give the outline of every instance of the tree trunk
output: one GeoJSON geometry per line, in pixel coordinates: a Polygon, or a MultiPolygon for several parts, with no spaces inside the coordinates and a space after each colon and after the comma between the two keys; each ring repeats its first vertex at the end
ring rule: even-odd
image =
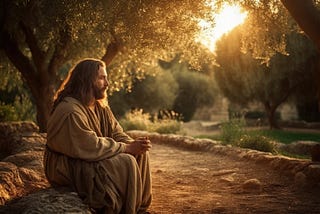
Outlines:
{"type": "MultiPolygon", "coordinates": [[[[316,45],[318,48],[319,53],[320,51],[320,12],[317,8],[314,2],[314,0],[280,0],[287,9],[291,15],[296,21],[300,27],[306,34],[316,45]]],[[[317,70],[318,74],[317,78],[320,83],[320,61],[318,58],[318,68],[317,70]]],[[[320,109],[320,85],[318,88],[318,101],[319,99],[318,105],[319,111],[320,109]]]]}
{"type": "Polygon", "coordinates": [[[37,111],[37,122],[39,127],[39,131],[42,132],[46,132],[47,130],[47,123],[50,116],[53,102],[54,92],[55,94],[54,86],[49,84],[42,87],[41,86],[41,91],[38,96],[35,100],[35,103],[37,111]]]}
{"type": "Polygon", "coordinates": [[[287,9],[292,16],[296,21],[303,31],[314,41],[320,51],[320,12],[317,8],[314,2],[314,0],[280,0],[287,9]]]}
{"type": "Polygon", "coordinates": [[[108,46],[106,50],[106,52],[104,56],[103,56],[101,60],[105,62],[106,66],[108,66],[120,50],[122,48],[121,44],[117,41],[116,40],[112,42],[108,45],[108,46]]]}
{"type": "Polygon", "coordinates": [[[264,104],[266,112],[268,118],[269,126],[270,129],[280,129],[280,128],[275,117],[277,115],[275,115],[277,107],[273,105],[272,106],[269,102],[265,102],[264,104]]]}

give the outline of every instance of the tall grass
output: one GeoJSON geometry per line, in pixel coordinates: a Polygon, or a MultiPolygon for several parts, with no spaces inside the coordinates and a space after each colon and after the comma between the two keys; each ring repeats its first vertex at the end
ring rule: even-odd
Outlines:
{"type": "MultiPolygon", "coordinates": [[[[269,138],[274,141],[286,144],[289,144],[293,142],[300,141],[311,141],[320,142],[320,132],[318,133],[313,133],[300,131],[280,130],[269,130],[265,129],[263,130],[245,130],[245,134],[252,136],[264,136],[269,138]]],[[[203,138],[207,138],[220,141],[223,141],[223,134],[215,134],[217,133],[210,135],[199,135],[194,137],[203,138]]]]}
{"type": "Polygon", "coordinates": [[[245,134],[245,130],[244,129],[245,125],[245,121],[241,118],[233,118],[228,121],[222,123],[220,127],[221,129],[221,135],[222,143],[225,144],[231,144],[241,138],[241,136],[245,134]]]}
{"type": "Polygon", "coordinates": [[[260,151],[276,153],[275,146],[274,142],[269,138],[260,134],[256,133],[253,135],[248,133],[246,129],[245,128],[246,124],[244,119],[240,117],[241,118],[235,118],[235,117],[226,122],[222,123],[221,128],[221,135],[220,137],[223,144],[229,144],[243,148],[247,148],[256,150],[260,151]]]}
{"type": "Polygon", "coordinates": [[[162,119],[152,118],[150,114],[146,113],[143,113],[142,109],[138,109],[140,110],[134,110],[130,112],[126,113],[125,117],[119,120],[119,122],[125,130],[142,130],[152,132],[157,132],[161,134],[166,134],[171,133],[171,134],[179,132],[181,128],[181,124],[179,120],[178,119],[178,115],[171,113],[172,117],[165,117],[162,119]]]}

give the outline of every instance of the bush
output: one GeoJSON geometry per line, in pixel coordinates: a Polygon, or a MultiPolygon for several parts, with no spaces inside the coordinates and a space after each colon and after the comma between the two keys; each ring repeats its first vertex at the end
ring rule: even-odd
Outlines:
{"type": "MultiPolygon", "coordinates": [[[[142,130],[152,132],[157,132],[161,134],[172,133],[176,133],[180,131],[181,125],[179,121],[174,118],[155,119],[151,120],[151,116],[147,113],[143,113],[142,109],[138,110],[135,110],[131,112],[127,113],[123,119],[119,120],[119,122],[125,130],[142,130]]],[[[172,114],[175,115],[177,114],[172,114]]]]}
{"type": "Polygon", "coordinates": [[[166,119],[162,120],[158,120],[153,123],[153,126],[150,131],[154,131],[159,133],[162,134],[173,134],[179,132],[181,128],[181,123],[179,121],[170,119],[166,119]]]}
{"type": "Polygon", "coordinates": [[[236,141],[240,139],[241,137],[245,132],[244,128],[245,124],[245,121],[241,118],[233,118],[228,121],[221,124],[221,138],[223,143],[226,144],[232,144],[236,141]]]}
{"type": "Polygon", "coordinates": [[[0,122],[10,121],[14,121],[18,120],[18,116],[14,107],[15,106],[8,105],[1,103],[0,104],[0,122]]]}
{"type": "Polygon", "coordinates": [[[245,130],[245,120],[242,118],[233,118],[226,122],[221,125],[221,138],[223,143],[226,144],[231,144],[238,147],[251,149],[266,152],[276,153],[275,145],[272,141],[272,140],[262,135],[262,133],[253,135],[248,135],[245,130]]]}
{"type": "Polygon", "coordinates": [[[206,106],[210,106],[214,103],[214,99],[216,95],[215,90],[215,85],[213,79],[206,75],[200,72],[186,70],[179,72],[175,72],[174,75],[179,86],[178,94],[174,102],[173,109],[176,112],[180,113],[183,117],[183,121],[186,122],[190,121],[193,117],[197,109],[206,106]]]}
{"type": "Polygon", "coordinates": [[[276,152],[274,143],[272,143],[271,139],[261,135],[243,135],[236,143],[236,145],[242,148],[245,148],[252,149],[265,152],[269,152],[274,153],[276,152]]]}
{"type": "Polygon", "coordinates": [[[126,113],[124,118],[120,120],[119,121],[119,122],[122,126],[124,130],[143,130],[147,131],[149,126],[151,125],[150,116],[149,114],[145,113],[142,112],[142,109],[138,110],[134,110],[128,113],[126,113]]]}

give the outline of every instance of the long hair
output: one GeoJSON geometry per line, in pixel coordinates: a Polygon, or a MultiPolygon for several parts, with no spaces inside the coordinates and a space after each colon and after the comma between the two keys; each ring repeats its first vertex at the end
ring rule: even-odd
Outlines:
{"type": "Polygon", "coordinates": [[[88,105],[91,100],[93,96],[94,82],[98,75],[98,70],[102,67],[106,67],[104,62],[97,59],[87,58],[80,61],[69,71],[68,75],[59,88],[54,96],[54,100],[53,107],[51,112],[53,112],[59,103],[66,97],[72,97],[77,99],[84,105],[88,105]]]}

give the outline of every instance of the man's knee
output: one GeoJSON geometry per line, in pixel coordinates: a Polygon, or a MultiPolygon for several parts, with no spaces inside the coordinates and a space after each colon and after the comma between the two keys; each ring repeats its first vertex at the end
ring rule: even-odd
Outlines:
{"type": "Polygon", "coordinates": [[[122,153],[119,155],[122,161],[123,161],[127,164],[132,165],[136,165],[137,163],[136,158],[133,156],[129,154],[125,153],[122,153]]]}

